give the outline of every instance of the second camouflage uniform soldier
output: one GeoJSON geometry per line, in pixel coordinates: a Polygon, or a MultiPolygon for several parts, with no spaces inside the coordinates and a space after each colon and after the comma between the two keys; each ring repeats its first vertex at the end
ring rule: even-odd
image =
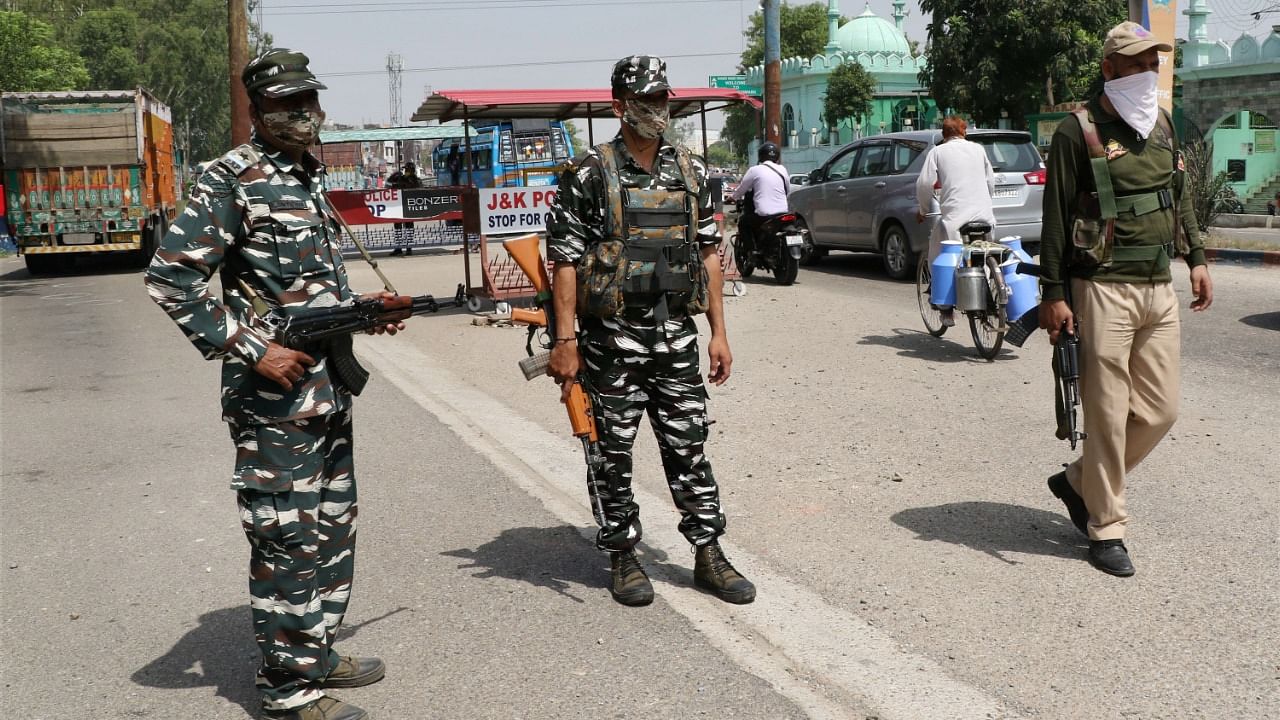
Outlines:
{"type": "Polygon", "coordinates": [[[711,383],[722,384],[730,375],[731,357],[724,327],[718,247],[720,240],[703,162],[661,137],[668,122],[669,88],[664,61],[652,56],[632,56],[618,61],[611,76],[614,113],[623,121],[618,137],[595,148],[563,174],[549,227],[548,258],[556,264],[553,287],[557,321],[550,371],[562,383],[581,373],[593,402],[605,463],[596,483],[605,515],[596,543],[612,557],[612,596],[623,605],[645,605],[653,600],[653,589],[633,550],[643,534],[632,487],[632,447],[643,415],[647,413],[658,443],[669,489],[682,517],[678,528],[695,548],[695,583],[729,603],[747,603],[755,599],[755,587],[729,564],[716,540],[726,530],[718,488],[703,447],[708,435],[705,388],[699,372],[698,332],[693,315],[706,313],[712,334],[708,347],[711,383]]]}

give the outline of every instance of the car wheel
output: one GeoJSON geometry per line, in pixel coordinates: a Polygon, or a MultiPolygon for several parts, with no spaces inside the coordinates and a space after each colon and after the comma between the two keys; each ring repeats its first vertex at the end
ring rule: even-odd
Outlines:
{"type": "Polygon", "coordinates": [[[882,234],[881,243],[881,248],[884,267],[888,275],[895,280],[903,280],[908,279],[916,268],[914,254],[911,249],[909,239],[903,227],[895,222],[886,227],[882,234]]]}

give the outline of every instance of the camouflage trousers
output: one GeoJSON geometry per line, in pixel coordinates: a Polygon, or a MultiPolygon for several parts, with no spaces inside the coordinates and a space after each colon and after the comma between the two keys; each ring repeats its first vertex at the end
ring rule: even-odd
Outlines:
{"type": "Polygon", "coordinates": [[[708,544],[724,533],[725,525],[717,485],[703,447],[707,438],[706,392],[700,375],[696,325],[691,317],[679,317],[657,324],[651,311],[638,316],[631,310],[624,317],[608,320],[583,319],[581,348],[585,374],[594,404],[604,465],[596,480],[606,519],[597,536],[597,547],[609,551],[628,551],[640,541],[642,529],[632,487],[632,449],[642,415],[647,412],[659,446],[661,458],[671,495],[682,516],[678,530],[694,545],[708,544]]]}
{"type": "Polygon", "coordinates": [[[339,661],[332,645],[347,608],[354,568],[356,489],[352,455],[352,427],[349,409],[338,413],[267,425],[230,425],[236,452],[235,476],[231,487],[236,490],[242,526],[251,546],[249,593],[255,637],[263,659],[256,680],[266,709],[281,710],[309,703],[325,695],[319,685],[339,661]]]}

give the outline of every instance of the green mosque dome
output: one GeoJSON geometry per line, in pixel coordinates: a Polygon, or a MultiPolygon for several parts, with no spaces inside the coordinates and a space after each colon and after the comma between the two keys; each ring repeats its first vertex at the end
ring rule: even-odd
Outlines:
{"type": "Polygon", "coordinates": [[[868,6],[864,13],[854,18],[838,29],[835,36],[835,40],[841,51],[852,54],[866,53],[871,54],[878,53],[910,55],[910,46],[903,33],[896,28],[894,24],[874,14],[868,6]]]}

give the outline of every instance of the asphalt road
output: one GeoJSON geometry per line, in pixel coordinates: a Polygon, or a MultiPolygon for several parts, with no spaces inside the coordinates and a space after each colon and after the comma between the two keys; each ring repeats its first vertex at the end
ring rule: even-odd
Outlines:
{"type": "MultiPolygon", "coordinates": [[[[1171,436],[1132,477],[1130,545],[1140,573],[1131,580],[1110,579],[1083,562],[1084,545],[1042,483],[1071,452],[1051,437],[1047,348],[1042,335],[988,364],[977,359],[961,327],[938,340],[922,334],[912,286],[885,280],[872,257],[835,253],[789,289],[751,278],[747,296],[728,300],[735,377],[711,394],[715,434],[710,449],[729,513],[731,558],[761,585],[756,605],[728,607],[689,588],[692,559],[679,537],[651,440],[637,443],[637,484],[648,531],[642,553],[658,584],[659,601],[645,609],[625,609],[609,600],[605,559],[592,548],[579,456],[547,382],[525,383],[513,366],[524,345],[522,330],[474,326],[467,312],[420,318],[399,338],[360,339],[359,352],[376,377],[356,407],[356,451],[361,490],[359,563],[344,649],[382,655],[391,667],[386,681],[341,695],[383,718],[1269,718],[1280,716],[1280,531],[1275,398],[1280,396],[1280,272],[1263,268],[1214,267],[1218,301],[1209,313],[1184,316],[1184,410],[1171,436]]],[[[254,652],[245,602],[247,549],[236,520],[226,430],[218,420],[216,363],[205,363],[144,294],[136,271],[30,279],[15,259],[0,260],[0,632],[3,717],[240,718],[252,716],[254,652]]],[[[417,255],[383,265],[403,291],[445,293],[462,275],[457,255],[417,255]]],[[[372,289],[371,272],[351,263],[356,286],[372,289]]]]}

